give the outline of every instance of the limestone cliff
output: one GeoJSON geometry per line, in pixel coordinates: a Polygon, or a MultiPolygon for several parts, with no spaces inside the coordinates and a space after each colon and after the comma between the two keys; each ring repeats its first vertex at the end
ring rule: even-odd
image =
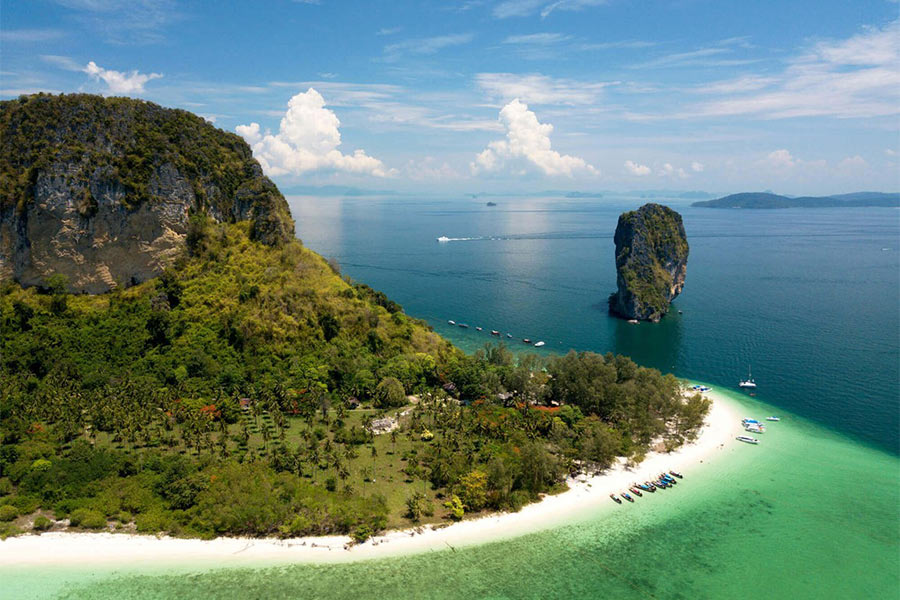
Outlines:
{"type": "Polygon", "coordinates": [[[56,96],[41,94],[0,103],[0,279],[11,278],[26,286],[42,284],[53,273],[65,274],[72,292],[102,293],[117,285],[130,285],[157,276],[182,248],[193,215],[204,214],[220,222],[250,221],[253,238],[273,246],[293,237],[293,222],[283,196],[261,170],[243,139],[218,129],[199,117],[183,110],[168,109],[139,100],[77,94],[56,96]]]}
{"type": "Polygon", "coordinates": [[[668,207],[650,203],[634,211],[623,213],[619,218],[614,238],[616,253],[617,291],[609,297],[610,311],[617,315],[629,319],[657,321],[668,312],[671,301],[680,294],[684,286],[689,248],[681,215],[668,207]]]}

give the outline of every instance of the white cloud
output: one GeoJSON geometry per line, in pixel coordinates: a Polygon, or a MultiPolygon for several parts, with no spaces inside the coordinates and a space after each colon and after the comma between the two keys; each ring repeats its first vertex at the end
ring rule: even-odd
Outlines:
{"type": "Polygon", "coordinates": [[[73,13],[72,18],[89,28],[95,36],[103,37],[104,41],[114,44],[127,45],[158,43],[164,40],[170,24],[175,21],[181,20],[184,16],[178,3],[173,0],[53,0],[73,13]]]}
{"type": "Polygon", "coordinates": [[[383,60],[386,62],[393,62],[399,60],[402,56],[410,54],[428,55],[434,54],[443,49],[449,47],[467,44],[473,39],[473,33],[464,33],[460,34],[452,34],[427,38],[411,39],[385,46],[383,60]]]}
{"type": "Polygon", "coordinates": [[[82,70],[89,75],[92,79],[105,82],[110,93],[117,94],[131,94],[142,93],[144,90],[144,86],[148,81],[162,77],[162,74],[154,73],[142,74],[135,70],[128,73],[105,69],[98,66],[95,62],[91,61],[82,70]]]}
{"type": "Polygon", "coordinates": [[[590,83],[567,79],[552,78],[541,74],[522,75],[510,73],[480,73],[476,75],[476,83],[492,97],[507,102],[516,97],[527,104],[596,105],[604,88],[615,83],[611,82],[598,82],[590,83]]]}
{"type": "Polygon", "coordinates": [[[865,170],[868,166],[868,164],[860,155],[854,155],[856,156],[847,157],[840,161],[838,165],[838,170],[844,173],[858,173],[865,170]]]}
{"type": "Polygon", "coordinates": [[[806,160],[793,156],[787,149],[781,149],[771,152],[762,159],[756,162],[756,166],[761,169],[767,174],[785,177],[802,177],[821,176],[826,174],[827,163],[824,159],[814,160],[806,160]]]}
{"type": "Polygon", "coordinates": [[[571,177],[576,173],[598,174],[597,170],[581,158],[562,154],[551,149],[550,135],[554,129],[550,123],[543,124],[539,122],[534,112],[528,110],[528,106],[515,98],[500,110],[499,120],[507,131],[506,139],[491,142],[486,149],[476,156],[475,160],[470,166],[474,174],[508,170],[519,175],[535,169],[546,175],[553,176],[563,175],[571,177]]]}
{"type": "Polygon", "coordinates": [[[692,171],[697,172],[703,172],[705,168],[705,165],[697,161],[693,161],[691,165],[691,167],[692,171]]]}
{"type": "Polygon", "coordinates": [[[502,43],[507,44],[521,44],[550,45],[560,43],[571,39],[571,36],[558,33],[533,33],[535,34],[516,35],[505,38],[502,43]]]}
{"type": "MultiPolygon", "coordinates": [[[[718,116],[753,115],[768,119],[817,116],[831,116],[841,118],[860,118],[900,114],[900,21],[895,21],[883,28],[868,28],[861,33],[845,40],[820,42],[792,61],[784,72],[774,77],[743,78],[745,83],[759,84],[760,92],[753,94],[741,93],[734,97],[710,102],[694,107],[682,116],[718,116]]],[[[735,92],[742,92],[740,79],[732,82],[735,92]]]]}
{"type": "Polygon", "coordinates": [[[887,156],[891,156],[892,157],[897,155],[897,152],[894,150],[890,148],[888,148],[884,150],[884,151],[887,156]]]}
{"type": "Polygon", "coordinates": [[[539,12],[541,17],[545,18],[555,11],[577,11],[589,7],[605,4],[607,0],[558,0],[554,1],[540,0],[505,0],[497,5],[492,12],[496,18],[525,17],[539,12]]]}
{"type": "Polygon", "coordinates": [[[20,29],[16,30],[10,29],[0,30],[0,40],[7,43],[17,43],[15,42],[28,43],[43,42],[59,38],[63,36],[63,31],[55,29],[20,29]]]}
{"type": "Polygon", "coordinates": [[[278,133],[262,133],[258,123],[236,126],[236,131],[251,145],[254,155],[268,175],[300,174],[318,170],[332,170],[383,177],[393,175],[395,171],[386,169],[381,161],[368,155],[361,149],[355,150],[353,154],[343,154],[336,148],[341,144],[340,121],[334,112],[326,108],[324,98],[313,87],[304,92],[298,93],[289,100],[287,112],[283,115],[278,133]]]}
{"type": "Polygon", "coordinates": [[[688,177],[687,173],[685,172],[683,168],[675,168],[672,164],[668,163],[664,163],[661,169],[658,170],[657,174],[661,177],[677,177],[683,179],[688,177]]]}
{"type": "Polygon", "coordinates": [[[648,166],[636,163],[630,160],[626,160],[624,164],[627,171],[633,175],[638,176],[645,176],[650,174],[651,170],[648,166]]]}
{"type": "Polygon", "coordinates": [[[773,168],[782,170],[786,169],[790,169],[795,166],[795,162],[794,158],[788,150],[784,149],[779,149],[768,154],[762,162],[773,168]]]}

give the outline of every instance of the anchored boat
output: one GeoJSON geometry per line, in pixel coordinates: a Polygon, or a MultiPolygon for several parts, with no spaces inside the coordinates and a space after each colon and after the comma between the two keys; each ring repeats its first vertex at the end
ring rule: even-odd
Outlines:
{"type": "Polygon", "coordinates": [[[754,445],[758,444],[758,439],[748,436],[737,436],[736,439],[743,442],[754,445]]]}
{"type": "Polygon", "coordinates": [[[748,379],[739,381],[739,387],[743,388],[756,389],[757,385],[752,377],[752,373],[748,365],[748,379]]]}

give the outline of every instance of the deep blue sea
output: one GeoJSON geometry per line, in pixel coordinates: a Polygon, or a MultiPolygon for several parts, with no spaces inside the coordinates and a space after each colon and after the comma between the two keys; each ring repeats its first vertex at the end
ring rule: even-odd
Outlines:
{"type": "Polygon", "coordinates": [[[897,455],[900,450],[900,210],[890,208],[735,210],[693,208],[688,201],[655,199],[681,212],[691,248],[684,291],[662,323],[632,325],[608,315],[606,299],[616,289],[613,235],[619,214],[647,202],[638,198],[574,199],[521,197],[490,198],[499,205],[486,207],[486,199],[407,197],[294,197],[288,198],[299,236],[308,247],[339,262],[344,274],[368,284],[402,304],[408,314],[427,320],[436,330],[470,352],[491,340],[490,329],[513,334],[508,344],[517,351],[529,350],[521,338],[546,341],[545,352],[564,352],[570,349],[622,353],[645,365],[733,389],[751,368],[761,399],[897,455]],[[449,325],[448,320],[470,324],[469,330],[449,325]],[[440,235],[454,240],[438,243],[440,235]]]}

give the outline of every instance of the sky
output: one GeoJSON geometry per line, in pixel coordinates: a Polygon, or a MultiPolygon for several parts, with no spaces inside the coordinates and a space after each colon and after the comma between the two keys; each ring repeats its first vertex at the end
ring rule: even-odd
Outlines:
{"type": "Polygon", "coordinates": [[[263,2],[144,0],[0,0],[0,99],[36,92],[125,95],[191,111],[226,130],[243,136],[266,171],[281,187],[335,185],[414,192],[445,191],[449,193],[679,189],[727,193],[766,190],[789,194],[826,194],[865,190],[900,191],[900,4],[887,0],[742,0],[515,0],[405,1],[269,0],[263,2]]]}

